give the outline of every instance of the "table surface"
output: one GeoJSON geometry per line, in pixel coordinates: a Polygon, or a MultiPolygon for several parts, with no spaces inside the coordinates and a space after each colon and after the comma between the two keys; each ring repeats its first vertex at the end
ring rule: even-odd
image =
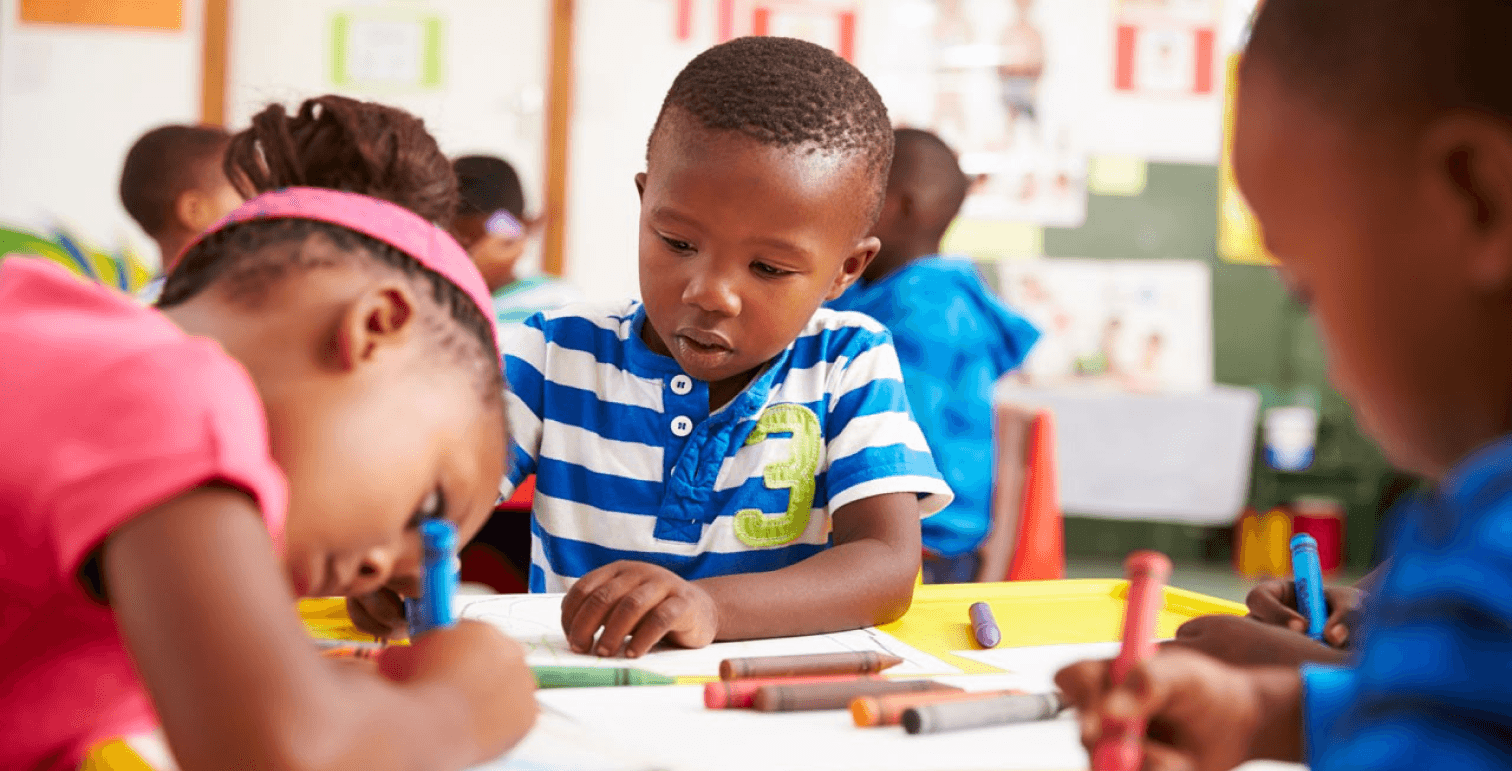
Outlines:
{"type": "MultiPolygon", "coordinates": [[[[564,689],[539,692],[541,719],[532,734],[508,756],[479,768],[491,771],[680,771],[765,768],[887,771],[1049,769],[1086,768],[1072,718],[933,736],[908,736],[898,728],[857,729],[845,711],[774,714],[703,708],[700,686],[633,688],[564,689]]],[[[1078,580],[918,587],[912,609],[901,619],[879,629],[961,671],[937,679],[972,690],[1014,687],[1032,690],[1047,688],[1056,668],[1078,659],[1113,655],[1120,632],[1127,583],[1119,580],[1078,580]],[[980,652],[972,642],[966,607],[977,601],[990,602],[1004,639],[996,650],[980,652]]],[[[159,734],[100,746],[84,764],[89,771],[135,771],[171,768],[159,734]]],[[[1169,638],[1184,620],[1200,615],[1244,612],[1243,605],[1168,587],[1156,634],[1169,638]]],[[[363,639],[346,617],[341,599],[301,601],[300,611],[312,633],[318,637],[363,639]]]]}

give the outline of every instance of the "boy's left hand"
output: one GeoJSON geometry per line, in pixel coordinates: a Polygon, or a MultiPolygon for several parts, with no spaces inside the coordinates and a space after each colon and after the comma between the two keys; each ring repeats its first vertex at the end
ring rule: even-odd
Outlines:
{"type": "Polygon", "coordinates": [[[718,612],[714,600],[705,590],[659,566],[635,561],[618,561],[590,572],[576,582],[563,600],[562,624],[571,648],[577,653],[604,656],[618,655],[623,647],[626,657],[638,658],[664,638],[683,647],[704,647],[714,640],[718,630],[718,612]]]}

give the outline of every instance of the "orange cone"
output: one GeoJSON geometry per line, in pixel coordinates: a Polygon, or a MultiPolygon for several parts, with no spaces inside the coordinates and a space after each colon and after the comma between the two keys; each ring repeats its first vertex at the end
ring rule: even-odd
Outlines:
{"type": "Polygon", "coordinates": [[[1054,420],[1051,411],[1041,410],[1036,413],[1030,426],[1025,472],[1023,501],[1016,544],[1007,576],[1007,580],[1057,580],[1063,578],[1065,570],[1064,529],[1058,494],[1054,420]]]}

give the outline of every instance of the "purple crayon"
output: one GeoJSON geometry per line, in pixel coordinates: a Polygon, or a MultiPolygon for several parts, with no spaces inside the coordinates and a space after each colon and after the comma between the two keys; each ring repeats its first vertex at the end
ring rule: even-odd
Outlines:
{"type": "Polygon", "coordinates": [[[977,643],[983,648],[994,648],[1001,640],[1001,634],[994,618],[989,604],[984,602],[977,602],[970,606],[969,611],[974,637],[977,643]]]}

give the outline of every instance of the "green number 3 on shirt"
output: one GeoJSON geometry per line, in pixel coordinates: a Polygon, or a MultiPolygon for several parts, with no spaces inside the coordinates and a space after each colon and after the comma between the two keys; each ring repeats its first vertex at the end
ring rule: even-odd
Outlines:
{"type": "Polygon", "coordinates": [[[821,448],[821,436],[818,418],[809,407],[793,404],[778,404],[765,409],[745,443],[746,447],[757,444],[774,434],[791,434],[790,452],[788,460],[768,464],[762,472],[766,486],[772,490],[790,489],[787,511],[771,517],[758,509],[743,509],[736,513],[734,523],[735,534],[741,542],[756,548],[779,546],[795,541],[807,529],[815,493],[815,479],[821,448]]]}

